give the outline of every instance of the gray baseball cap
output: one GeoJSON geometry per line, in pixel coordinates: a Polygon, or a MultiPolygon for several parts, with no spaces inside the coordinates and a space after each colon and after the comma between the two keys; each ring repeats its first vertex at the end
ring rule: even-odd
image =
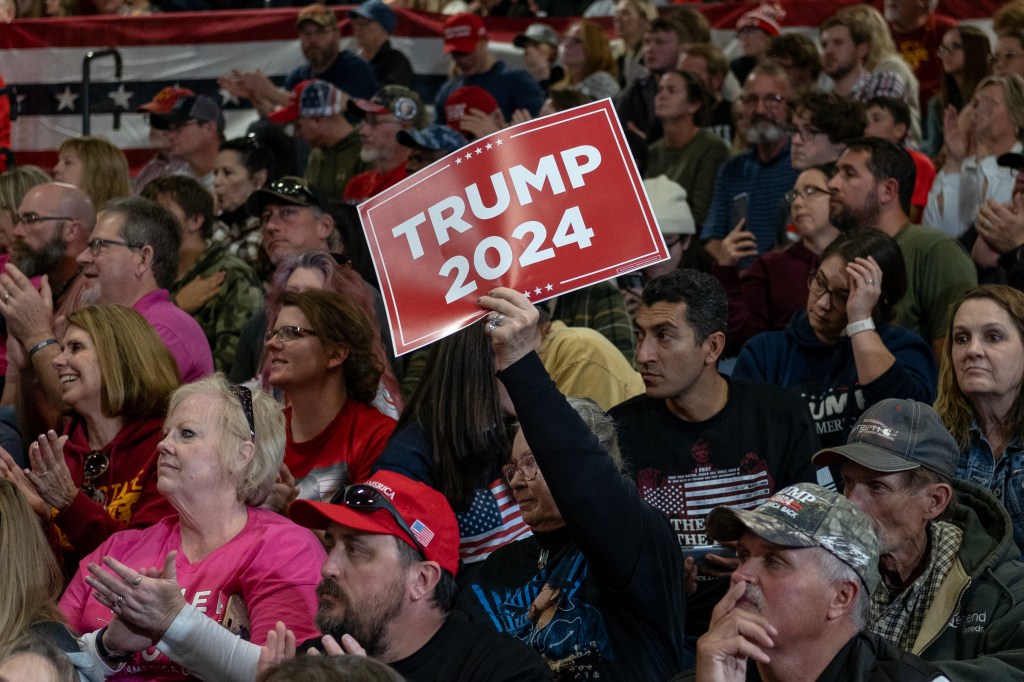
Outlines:
{"type": "Polygon", "coordinates": [[[878,540],[871,519],[840,494],[810,483],[800,483],[782,489],[752,511],[722,505],[713,509],[707,517],[705,526],[708,535],[716,541],[736,541],[748,530],[767,541],[789,548],[821,547],[851,567],[861,579],[870,595],[880,581],[878,540]]]}
{"type": "Polygon", "coordinates": [[[558,48],[560,40],[557,31],[549,25],[544,23],[534,23],[529,25],[524,33],[516,35],[513,40],[513,43],[517,48],[524,49],[529,42],[547,44],[553,47],[558,48]]]}
{"type": "Polygon", "coordinates": [[[961,450],[936,413],[928,404],[905,399],[886,399],[871,406],[863,413],[854,426],[845,445],[819,451],[811,459],[817,466],[839,465],[845,458],[874,471],[886,473],[902,472],[924,467],[950,479],[954,478],[961,450]]]}

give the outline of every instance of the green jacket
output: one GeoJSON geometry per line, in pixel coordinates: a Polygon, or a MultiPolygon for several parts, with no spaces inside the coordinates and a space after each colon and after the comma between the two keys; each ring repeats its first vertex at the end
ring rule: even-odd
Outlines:
{"type": "Polygon", "coordinates": [[[963,538],[956,561],[940,588],[926,616],[912,652],[935,664],[952,680],[998,682],[1024,679],[1024,564],[1013,540],[1012,522],[1001,504],[992,494],[978,486],[962,481],[954,481],[953,486],[958,498],[949,521],[963,530],[963,538]]]}
{"type": "Polygon", "coordinates": [[[230,254],[223,244],[211,244],[187,273],[176,281],[170,291],[172,300],[182,287],[198,276],[207,277],[222,271],[227,273],[217,295],[193,314],[194,319],[199,323],[210,345],[216,370],[226,372],[230,371],[242,328],[250,317],[263,306],[263,293],[261,284],[254,270],[239,258],[230,254]]]}

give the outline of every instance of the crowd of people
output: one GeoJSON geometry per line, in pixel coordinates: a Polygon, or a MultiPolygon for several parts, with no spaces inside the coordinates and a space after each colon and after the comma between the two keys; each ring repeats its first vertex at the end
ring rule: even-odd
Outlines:
{"type": "MultiPolygon", "coordinates": [[[[452,2],[442,36],[452,75],[436,92],[425,91],[408,56],[389,39],[398,21],[392,4],[369,0],[342,12],[316,3],[296,11],[296,35],[306,61],[281,83],[239,65],[218,82],[260,115],[244,137],[224,139],[224,115],[214,98],[171,86],[143,105],[155,156],[133,173],[123,152],[102,137],[69,137],[52,172],[23,165],[0,174],[0,574],[0,679],[49,680],[615,680],[1024,680],[1024,166],[1024,0],[1005,3],[987,31],[940,14],[925,0],[842,6],[809,36],[784,29],[787,11],[773,0],[750,5],[736,22],[733,58],[712,44],[708,21],[692,6],[659,7],[646,0],[452,2]],[[666,245],[667,260],[541,303],[501,286],[477,300],[486,318],[410,355],[395,357],[380,289],[355,207],[474,140],[516,123],[611,97],[666,245]],[[511,68],[491,49],[488,16],[536,17],[513,42],[527,68],[511,68]],[[343,21],[350,23],[358,51],[340,49],[343,21]],[[544,16],[573,16],[561,34],[544,16]]],[[[18,16],[68,16],[76,3],[24,1],[18,16]]],[[[103,0],[102,13],[150,12],[157,4],[103,0]]]]}

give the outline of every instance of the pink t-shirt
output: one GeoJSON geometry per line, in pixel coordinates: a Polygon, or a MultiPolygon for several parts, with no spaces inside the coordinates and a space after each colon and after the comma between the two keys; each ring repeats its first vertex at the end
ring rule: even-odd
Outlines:
{"type": "Polygon", "coordinates": [[[212,355],[206,336],[197,321],[169,300],[169,292],[165,289],[158,289],[138,300],[132,307],[152,325],[171,353],[178,365],[179,373],[183,383],[188,383],[212,374],[214,370],[212,355]]]}
{"type": "MultiPolygon", "coordinates": [[[[178,515],[173,515],[146,529],[125,531],[114,534],[92,554],[84,558],[61,600],[60,606],[71,627],[82,633],[98,630],[109,623],[114,614],[91,595],[93,591],[84,581],[90,562],[102,565],[102,557],[111,556],[131,568],[162,566],[167,552],[177,549],[176,574],[187,602],[220,623],[229,597],[239,594],[248,608],[251,625],[251,641],[262,645],[277,620],[283,621],[300,642],[319,634],[314,622],[317,604],[315,591],[326,556],[321,544],[312,532],[273,512],[250,507],[245,528],[234,538],[201,561],[191,563],[181,550],[181,536],[178,515]]],[[[155,680],[163,682],[196,679],[187,675],[182,668],[153,647],[140,653],[111,679],[138,681],[155,680]]]]}

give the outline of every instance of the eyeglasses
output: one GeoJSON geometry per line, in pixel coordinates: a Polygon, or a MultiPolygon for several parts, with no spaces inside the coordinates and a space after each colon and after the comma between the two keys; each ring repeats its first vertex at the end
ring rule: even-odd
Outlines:
{"type": "Polygon", "coordinates": [[[109,458],[107,454],[100,450],[92,450],[87,456],[84,465],[84,477],[83,484],[81,488],[82,492],[91,499],[100,504],[105,505],[106,499],[106,495],[100,490],[94,486],[94,481],[108,470],[109,466],[109,458]]]}
{"type": "Polygon", "coordinates": [[[230,385],[229,390],[239,401],[242,407],[249,426],[251,440],[255,442],[255,429],[252,396],[251,390],[248,387],[240,385],[230,385]]]}
{"type": "Polygon", "coordinates": [[[957,44],[947,45],[943,44],[938,47],[937,52],[940,56],[948,56],[954,52],[959,51],[963,49],[963,44],[957,44]]]}
{"type": "Polygon", "coordinates": [[[830,307],[840,310],[845,310],[847,301],[849,296],[849,291],[829,289],[820,272],[815,270],[809,277],[807,282],[810,294],[816,300],[826,293],[829,295],[830,307]]]}
{"type": "Polygon", "coordinates": [[[111,246],[122,246],[133,250],[142,248],[142,245],[137,245],[122,241],[100,238],[94,238],[88,241],[86,245],[93,257],[97,257],[105,249],[111,246]]]}
{"type": "Polygon", "coordinates": [[[1024,57],[1024,52],[1004,52],[1000,53],[993,53],[989,55],[988,60],[990,64],[1003,63],[1008,63],[1019,58],[1024,57]]]}
{"type": "Polygon", "coordinates": [[[781,95],[772,93],[761,96],[754,94],[743,95],[741,98],[742,103],[749,107],[755,107],[759,102],[763,101],[766,108],[777,108],[786,104],[787,100],[781,95]]]}
{"type": "Polygon", "coordinates": [[[413,543],[422,558],[427,560],[425,551],[417,536],[391,503],[380,491],[370,485],[360,484],[353,484],[338,490],[331,500],[331,504],[341,504],[352,509],[365,512],[382,511],[388,512],[402,530],[413,543]]]}
{"type": "Polygon", "coordinates": [[[511,484],[512,480],[517,472],[521,475],[525,481],[533,481],[539,472],[539,468],[533,456],[528,454],[522,458],[516,463],[511,463],[507,464],[502,467],[502,472],[506,480],[511,484]]]}
{"type": "Polygon", "coordinates": [[[798,198],[808,200],[818,195],[830,196],[831,192],[827,189],[811,185],[808,185],[802,188],[797,188],[787,192],[784,196],[787,205],[792,206],[798,198]]]}
{"type": "Polygon", "coordinates": [[[27,213],[23,214],[13,214],[13,225],[22,224],[31,226],[41,222],[55,220],[72,220],[73,218],[66,216],[44,216],[33,213],[27,213]]]}
{"type": "Polygon", "coordinates": [[[283,178],[270,183],[265,189],[270,192],[291,197],[304,197],[314,205],[319,206],[319,201],[307,186],[296,180],[287,178],[283,178]]]}
{"type": "Polygon", "coordinates": [[[286,343],[305,336],[315,335],[317,331],[292,325],[286,325],[273,330],[268,329],[265,333],[265,341],[270,342],[276,336],[282,342],[286,343]]]}

